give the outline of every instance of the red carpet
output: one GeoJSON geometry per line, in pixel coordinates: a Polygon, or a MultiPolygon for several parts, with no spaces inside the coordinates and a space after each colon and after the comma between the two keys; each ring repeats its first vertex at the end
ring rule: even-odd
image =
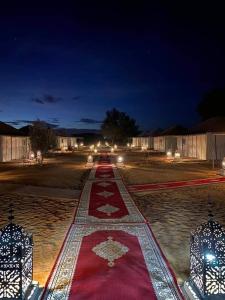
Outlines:
{"type": "Polygon", "coordinates": [[[107,219],[120,218],[124,216],[129,214],[129,213],[122,198],[116,183],[114,182],[105,181],[102,183],[96,182],[92,185],[90,201],[89,206],[89,215],[91,215],[100,218],[107,219]]]}
{"type": "Polygon", "coordinates": [[[140,184],[136,185],[130,185],[128,188],[129,191],[132,192],[153,191],[156,190],[170,189],[174,189],[184,187],[189,187],[201,185],[205,185],[219,183],[225,183],[225,177],[218,177],[218,178],[198,179],[186,181],[169,182],[161,183],[140,184]]]}
{"type": "Polygon", "coordinates": [[[123,299],[138,299],[145,299],[148,294],[148,299],[157,299],[153,288],[151,284],[145,262],[137,237],[132,236],[122,231],[97,231],[88,236],[83,238],[77,262],[76,270],[70,292],[69,299],[91,299],[95,300],[106,299],[110,300],[123,299]],[[118,254],[119,258],[113,261],[109,261],[98,255],[101,253],[101,247],[107,247],[107,242],[112,248],[112,254],[116,252],[116,247],[123,245],[124,249],[118,254]],[[113,242],[120,243],[115,245],[113,250],[113,242]]]}
{"type": "Polygon", "coordinates": [[[184,299],[177,284],[176,280],[150,229],[149,225],[135,205],[122,180],[116,168],[109,163],[107,156],[102,156],[99,164],[92,169],[83,189],[75,217],[48,281],[42,299],[47,300],[147,300],[179,300],[184,299]]]}

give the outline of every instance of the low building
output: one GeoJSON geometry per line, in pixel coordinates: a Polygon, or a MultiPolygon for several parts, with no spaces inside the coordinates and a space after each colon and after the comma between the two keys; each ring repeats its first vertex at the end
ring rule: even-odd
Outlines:
{"type": "Polygon", "coordinates": [[[215,117],[217,118],[212,118],[200,123],[194,127],[190,130],[190,134],[186,135],[182,135],[177,137],[177,145],[178,149],[181,154],[181,156],[185,157],[194,158],[202,160],[222,160],[225,155],[225,117],[215,117]]]}
{"type": "Polygon", "coordinates": [[[170,127],[167,129],[163,131],[156,136],[154,136],[154,150],[161,152],[167,152],[169,149],[174,154],[177,149],[178,149],[177,142],[177,138],[179,135],[183,135],[187,133],[187,129],[181,126],[177,125],[176,126],[170,127]]]}
{"type": "Polygon", "coordinates": [[[75,148],[75,147],[77,144],[77,139],[76,137],[62,136],[57,136],[57,149],[60,149],[61,151],[65,151],[75,148]]]}
{"type": "Polygon", "coordinates": [[[155,136],[161,133],[162,130],[160,129],[156,129],[156,130],[144,132],[143,134],[137,137],[133,137],[132,140],[132,145],[137,148],[146,147],[148,149],[154,149],[154,136],[155,136]]]}
{"type": "Polygon", "coordinates": [[[9,125],[2,122],[0,122],[0,162],[7,162],[9,161],[21,159],[25,159],[29,157],[30,147],[30,139],[28,136],[24,136],[15,128],[9,125]]]}

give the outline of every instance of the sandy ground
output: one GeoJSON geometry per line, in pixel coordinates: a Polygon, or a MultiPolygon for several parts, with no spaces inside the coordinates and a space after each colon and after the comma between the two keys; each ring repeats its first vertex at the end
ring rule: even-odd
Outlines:
{"type": "Polygon", "coordinates": [[[170,263],[177,276],[179,282],[183,282],[189,275],[189,268],[190,234],[192,230],[195,230],[197,225],[207,221],[208,211],[208,196],[210,196],[213,201],[213,209],[214,219],[218,221],[225,227],[225,184],[218,184],[209,186],[190,188],[184,188],[175,190],[154,192],[142,195],[135,195],[134,198],[137,205],[144,215],[150,222],[154,233],[163,251],[170,263]]]}
{"type": "Polygon", "coordinates": [[[59,155],[46,159],[44,166],[41,167],[36,165],[30,166],[24,166],[20,163],[8,163],[0,164],[0,228],[7,224],[8,208],[10,203],[13,204],[16,223],[23,226],[27,231],[33,233],[34,243],[34,280],[38,280],[42,286],[46,282],[61,246],[67,231],[72,221],[74,213],[77,206],[79,194],[79,190],[82,186],[89,171],[84,166],[86,157],[81,153],[71,154],[59,155]]]}
{"type": "MultiPolygon", "coordinates": [[[[181,284],[189,275],[189,265],[190,235],[191,231],[195,229],[198,224],[207,221],[208,209],[208,195],[213,201],[213,212],[216,220],[225,226],[225,184],[215,184],[199,187],[182,188],[174,190],[159,191],[140,193],[133,195],[136,203],[139,208],[151,224],[154,233],[162,249],[176,274],[178,280],[181,284]]],[[[149,157],[142,153],[125,153],[126,168],[120,170],[127,184],[133,184],[162,182],[197,179],[218,176],[218,169],[212,169],[212,167],[208,162],[189,161],[185,161],[177,163],[172,163],[167,161],[164,156],[152,153],[149,157]]]]}
{"type": "Polygon", "coordinates": [[[134,184],[153,183],[173,181],[187,180],[213,177],[218,176],[218,169],[212,169],[212,165],[206,162],[199,161],[193,160],[183,160],[179,162],[174,162],[168,161],[164,155],[154,153],[150,153],[147,157],[147,154],[140,152],[133,153],[129,152],[124,153],[125,164],[125,168],[121,169],[121,172],[127,184],[134,184]]]}

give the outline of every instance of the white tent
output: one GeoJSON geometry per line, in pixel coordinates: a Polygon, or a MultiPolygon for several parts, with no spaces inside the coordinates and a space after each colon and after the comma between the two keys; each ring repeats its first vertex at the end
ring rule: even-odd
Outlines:
{"type": "Polygon", "coordinates": [[[70,148],[74,148],[77,143],[77,138],[75,137],[59,136],[57,136],[57,148],[61,150],[61,151],[65,151],[69,149],[70,148]]]}
{"type": "Polygon", "coordinates": [[[134,147],[141,148],[143,146],[147,148],[148,149],[152,149],[153,147],[153,137],[149,136],[145,136],[143,137],[133,137],[132,140],[132,144],[134,147]]]}
{"type": "Polygon", "coordinates": [[[177,139],[178,150],[180,151],[181,155],[181,156],[185,157],[194,158],[202,160],[221,160],[224,158],[225,154],[225,132],[223,133],[208,133],[182,136],[178,136],[177,139]]]}
{"type": "Polygon", "coordinates": [[[29,137],[17,136],[11,136],[1,135],[0,138],[0,160],[1,162],[5,162],[18,159],[23,159],[28,158],[30,149],[30,141],[29,137]]]}

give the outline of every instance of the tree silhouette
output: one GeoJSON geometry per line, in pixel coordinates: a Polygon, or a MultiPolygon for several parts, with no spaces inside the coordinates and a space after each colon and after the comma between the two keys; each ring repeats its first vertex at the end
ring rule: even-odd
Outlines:
{"type": "Polygon", "coordinates": [[[101,127],[103,136],[110,140],[111,140],[112,143],[116,142],[120,142],[126,143],[127,139],[127,138],[138,135],[139,134],[139,130],[135,120],[126,114],[126,113],[118,111],[118,110],[114,108],[111,110],[106,112],[106,118],[105,118],[101,127]]]}
{"type": "Polygon", "coordinates": [[[214,89],[210,91],[205,94],[200,102],[197,107],[197,111],[200,116],[201,116],[202,120],[206,120],[213,117],[217,117],[221,116],[225,117],[225,88],[221,89],[214,89]]]}
{"type": "Polygon", "coordinates": [[[36,152],[39,150],[44,154],[50,149],[52,149],[56,147],[56,136],[52,128],[49,127],[48,124],[42,121],[36,120],[30,128],[30,134],[31,144],[32,150],[36,152]]]}

